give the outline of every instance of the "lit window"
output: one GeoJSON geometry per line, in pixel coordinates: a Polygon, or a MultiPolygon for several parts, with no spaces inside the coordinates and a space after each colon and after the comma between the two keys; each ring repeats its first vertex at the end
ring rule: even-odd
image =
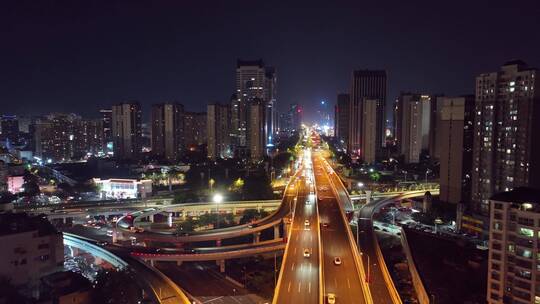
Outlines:
{"type": "Polygon", "coordinates": [[[532,237],[534,236],[534,231],[532,229],[520,227],[519,230],[519,234],[523,236],[532,237]]]}

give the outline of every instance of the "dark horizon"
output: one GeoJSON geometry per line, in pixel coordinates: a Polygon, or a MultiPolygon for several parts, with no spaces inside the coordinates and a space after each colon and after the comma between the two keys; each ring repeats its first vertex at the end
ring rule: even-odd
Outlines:
{"type": "Polygon", "coordinates": [[[44,114],[52,112],[73,112],[87,116],[97,116],[99,109],[126,100],[140,100],[147,118],[151,104],[174,100],[184,104],[188,111],[203,111],[209,102],[227,102],[234,91],[236,59],[253,60],[262,58],[265,64],[276,68],[278,77],[277,90],[278,109],[282,111],[291,103],[301,103],[307,111],[306,120],[315,118],[315,105],[324,99],[334,104],[338,93],[348,91],[352,70],[357,69],[386,69],[388,76],[388,103],[392,102],[400,91],[412,91],[457,95],[474,93],[474,79],[479,73],[497,71],[503,63],[513,59],[522,59],[531,66],[540,67],[540,42],[537,38],[540,7],[537,3],[526,6],[487,6],[474,2],[463,6],[432,3],[416,7],[403,3],[384,5],[344,2],[338,7],[328,2],[309,2],[309,6],[265,3],[255,5],[246,1],[229,2],[225,1],[185,4],[168,1],[162,1],[146,4],[127,2],[76,3],[52,1],[42,1],[38,3],[20,2],[0,5],[0,24],[4,47],[0,49],[0,65],[3,71],[0,81],[0,100],[5,114],[44,114]]]}

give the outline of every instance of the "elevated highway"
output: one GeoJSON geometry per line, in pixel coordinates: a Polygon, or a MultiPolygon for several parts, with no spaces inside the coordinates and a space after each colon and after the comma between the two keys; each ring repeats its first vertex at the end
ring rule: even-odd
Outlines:
{"type": "Polygon", "coordinates": [[[355,245],[354,239],[344,212],[346,203],[340,202],[339,194],[336,190],[331,180],[332,170],[319,153],[313,153],[313,163],[315,175],[320,220],[322,224],[321,231],[322,255],[321,259],[323,272],[323,284],[325,294],[335,294],[337,303],[391,303],[372,301],[370,290],[365,282],[366,275],[355,245]],[[336,263],[336,258],[340,259],[341,263],[336,263]]]}
{"type": "Polygon", "coordinates": [[[110,263],[114,266],[121,269],[127,267],[131,268],[140,274],[138,277],[143,284],[156,303],[165,304],[177,304],[181,303],[188,304],[192,303],[189,299],[179,287],[167,277],[156,269],[145,264],[139,260],[130,256],[125,250],[119,250],[118,248],[110,247],[103,248],[97,244],[97,241],[71,234],[65,233],[63,235],[65,245],[75,247],[101,258],[110,263]]]}
{"type": "Polygon", "coordinates": [[[319,220],[317,210],[316,200],[310,189],[312,186],[311,162],[308,155],[304,162],[304,172],[305,178],[299,178],[294,208],[293,216],[288,236],[289,241],[285,250],[279,277],[275,291],[273,301],[274,304],[289,303],[322,303],[323,299],[322,278],[320,237],[319,220]]]}

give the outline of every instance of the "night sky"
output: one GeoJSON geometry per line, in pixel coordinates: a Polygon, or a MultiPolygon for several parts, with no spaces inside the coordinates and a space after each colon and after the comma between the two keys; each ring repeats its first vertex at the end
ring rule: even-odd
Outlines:
{"type": "Polygon", "coordinates": [[[125,100],[140,100],[147,112],[151,103],[175,100],[184,104],[188,110],[202,111],[208,102],[226,102],[234,89],[236,58],[250,59],[263,58],[267,64],[275,66],[278,72],[278,101],[280,110],[290,103],[299,103],[305,106],[319,104],[320,99],[335,102],[337,92],[348,91],[352,69],[387,69],[390,101],[402,90],[442,93],[449,95],[473,93],[474,78],[478,73],[495,71],[507,60],[518,58],[540,68],[540,1],[504,1],[502,6],[490,1],[441,1],[395,1],[391,4],[382,4],[378,1],[313,1],[301,3],[294,1],[148,1],[137,4],[133,1],[0,1],[0,113],[37,114],[61,111],[96,116],[98,109],[125,100]]]}

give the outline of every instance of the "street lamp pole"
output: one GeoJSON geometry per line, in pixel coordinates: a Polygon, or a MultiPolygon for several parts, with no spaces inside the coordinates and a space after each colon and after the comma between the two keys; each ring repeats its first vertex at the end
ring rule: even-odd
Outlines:
{"type": "Polygon", "coordinates": [[[219,228],[219,205],[223,200],[223,196],[220,194],[218,193],[214,195],[213,200],[216,204],[217,222],[216,228],[219,228]]]}

